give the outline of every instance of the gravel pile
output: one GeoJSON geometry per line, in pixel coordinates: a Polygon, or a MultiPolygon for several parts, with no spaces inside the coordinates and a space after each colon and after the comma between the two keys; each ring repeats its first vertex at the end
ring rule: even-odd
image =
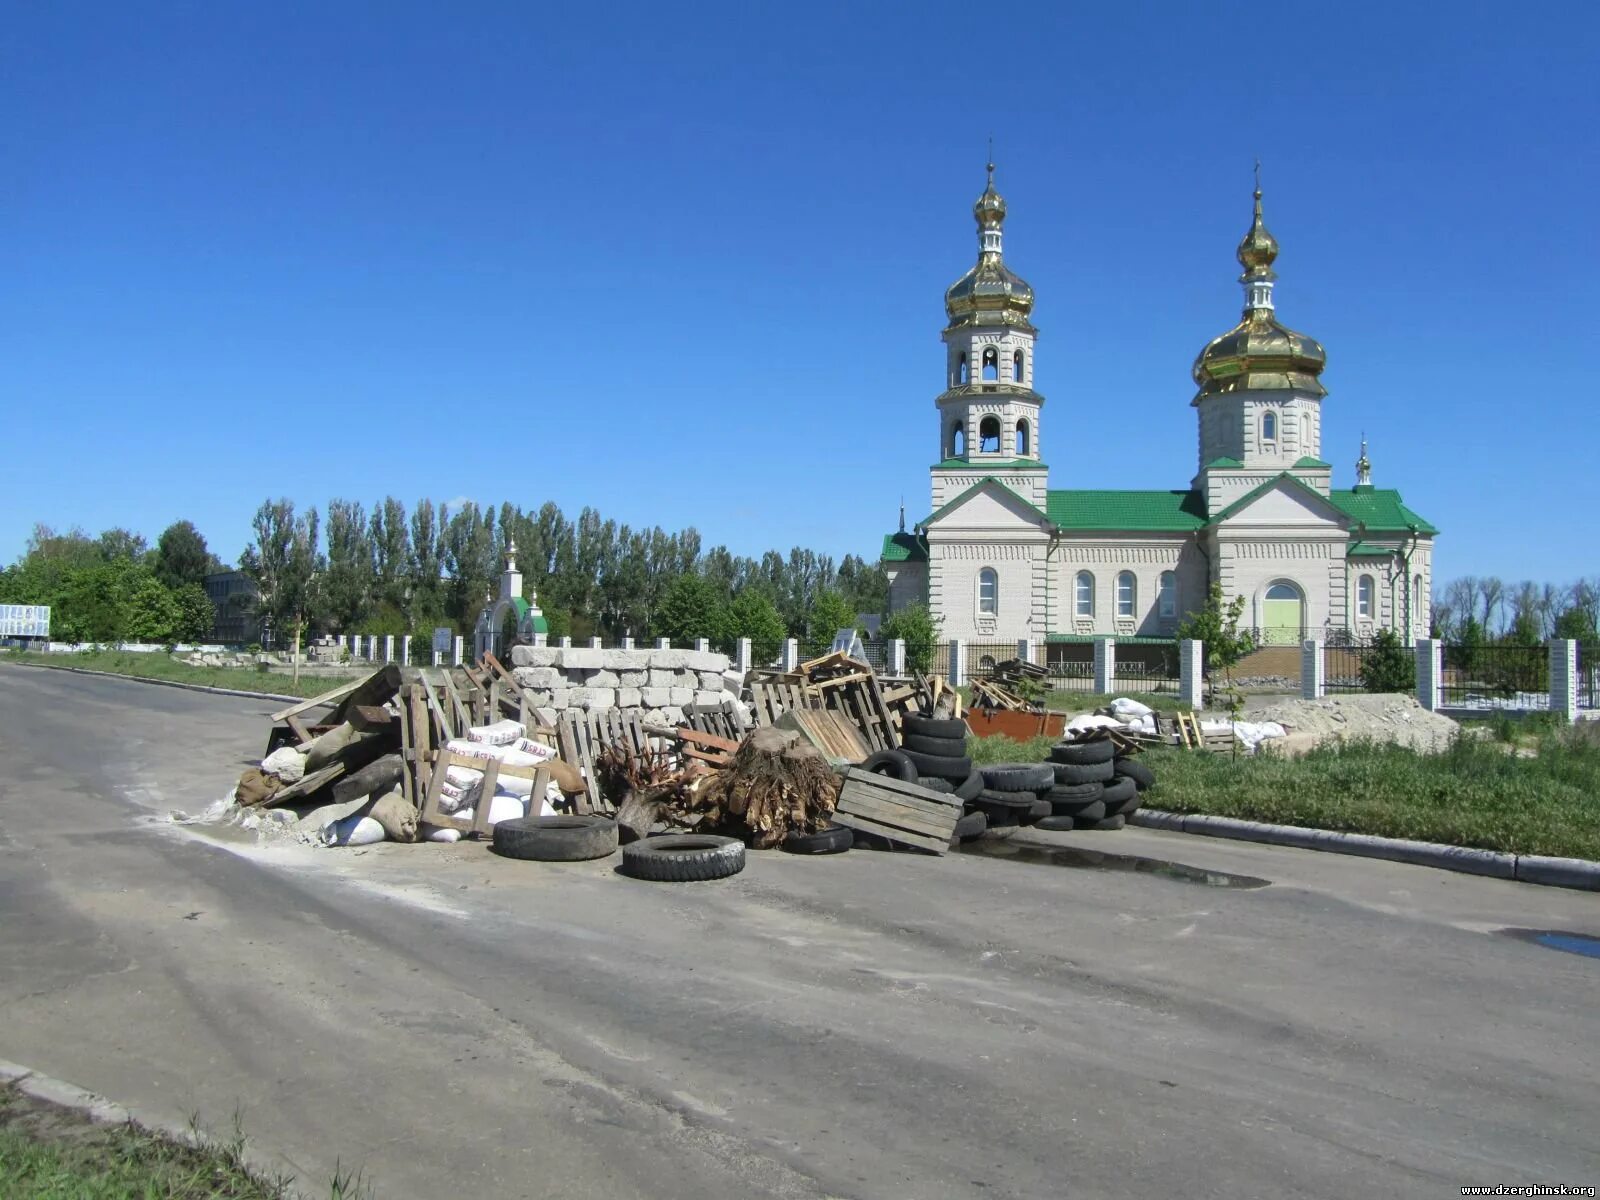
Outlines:
{"type": "Polygon", "coordinates": [[[1399,694],[1349,694],[1310,700],[1280,698],[1264,703],[1249,703],[1245,715],[1253,722],[1278,722],[1303,747],[1337,741],[1364,740],[1402,745],[1427,754],[1446,750],[1458,734],[1461,726],[1449,717],[1427,711],[1412,696],[1399,694]]]}

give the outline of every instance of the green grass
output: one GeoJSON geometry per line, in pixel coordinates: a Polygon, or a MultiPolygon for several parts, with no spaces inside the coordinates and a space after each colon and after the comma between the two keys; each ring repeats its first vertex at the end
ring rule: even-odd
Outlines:
{"type": "Polygon", "coordinates": [[[967,740],[968,755],[975,764],[982,765],[1016,762],[1043,762],[1051,747],[1058,739],[1043,735],[1021,742],[999,734],[986,737],[969,736],[967,740]]]}
{"type": "Polygon", "coordinates": [[[290,675],[245,668],[196,667],[181,661],[164,652],[138,653],[115,651],[96,651],[56,654],[9,650],[1,661],[88,669],[141,678],[150,678],[215,687],[309,697],[331,689],[348,680],[357,677],[357,673],[334,675],[303,675],[297,684],[290,675]]]}
{"type": "MultiPolygon", "coordinates": [[[[26,1098],[13,1087],[0,1087],[0,1196],[14,1200],[292,1200],[291,1179],[267,1178],[243,1163],[244,1140],[237,1127],[227,1143],[199,1137],[196,1147],[131,1125],[95,1125],[72,1111],[26,1098]]],[[[337,1171],[328,1191],[331,1200],[349,1200],[369,1194],[359,1177],[337,1171]]]]}
{"type": "Polygon", "coordinates": [[[1563,731],[1542,738],[1536,757],[1516,755],[1493,741],[1462,737],[1444,754],[1426,755],[1393,745],[1357,744],[1320,748],[1302,758],[1240,757],[1164,749],[1148,751],[1145,760],[1156,773],[1157,783],[1146,796],[1151,808],[1427,841],[1506,852],[1600,859],[1600,743],[1563,731]]]}

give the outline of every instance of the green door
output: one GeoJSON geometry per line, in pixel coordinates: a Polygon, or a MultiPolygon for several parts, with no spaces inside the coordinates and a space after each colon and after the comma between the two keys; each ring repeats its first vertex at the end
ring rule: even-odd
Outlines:
{"type": "Polygon", "coordinates": [[[1268,588],[1263,605],[1263,641],[1270,645],[1298,645],[1303,635],[1303,603],[1298,589],[1288,583],[1277,583],[1268,588]]]}

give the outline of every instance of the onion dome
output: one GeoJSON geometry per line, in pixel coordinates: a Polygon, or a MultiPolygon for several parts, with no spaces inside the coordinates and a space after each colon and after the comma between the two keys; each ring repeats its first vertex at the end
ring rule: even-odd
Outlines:
{"type": "Polygon", "coordinates": [[[1006,214],[1005,200],[994,189],[994,165],[987,164],[988,180],[986,188],[974,205],[974,215],[978,226],[980,251],[977,264],[948,289],[945,296],[946,309],[952,325],[969,324],[1008,324],[1026,326],[1035,300],[1032,287],[1004,265],[1002,253],[1002,229],[1006,214]]]}
{"type": "Polygon", "coordinates": [[[1195,403],[1203,397],[1249,390],[1297,390],[1321,397],[1327,393],[1318,379],[1327,362],[1324,349],[1316,340],[1287,328],[1275,319],[1272,294],[1276,276],[1271,269],[1279,251],[1278,242],[1264,226],[1259,181],[1254,193],[1253,223],[1237,248],[1237,257],[1244,270],[1239,280],[1246,290],[1246,305],[1239,325],[1211,341],[1196,358],[1191,375],[1199,388],[1195,403]]]}

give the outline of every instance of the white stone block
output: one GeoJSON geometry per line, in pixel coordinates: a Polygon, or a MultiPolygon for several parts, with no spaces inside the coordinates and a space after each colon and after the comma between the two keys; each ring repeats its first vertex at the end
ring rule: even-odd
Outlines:
{"type": "Polygon", "coordinates": [[[652,667],[647,673],[647,685],[654,687],[670,687],[677,684],[677,672],[671,669],[652,667]]]}
{"type": "Polygon", "coordinates": [[[642,700],[641,689],[632,687],[621,687],[616,690],[616,706],[620,708],[641,708],[642,700]]]}
{"type": "Polygon", "coordinates": [[[619,683],[619,678],[617,672],[607,669],[588,671],[584,682],[586,686],[615,688],[619,683]]]}
{"type": "Polygon", "coordinates": [[[684,724],[685,714],[682,708],[674,705],[664,708],[661,712],[663,723],[674,726],[684,724]]]}
{"type": "Polygon", "coordinates": [[[680,670],[685,666],[685,657],[689,652],[681,650],[667,649],[659,649],[649,652],[649,667],[653,669],[680,670]]]}
{"type": "Polygon", "coordinates": [[[645,705],[652,708],[662,708],[670,703],[670,689],[666,687],[644,687],[641,691],[641,702],[645,705]]]}
{"type": "Polygon", "coordinates": [[[648,666],[649,652],[620,649],[612,649],[604,652],[604,668],[614,671],[643,669],[648,666]]]}
{"type": "Polygon", "coordinates": [[[722,673],[714,671],[703,671],[698,673],[698,688],[719,691],[723,690],[724,682],[722,673]]]}
{"type": "Polygon", "coordinates": [[[568,648],[562,650],[557,664],[566,670],[599,670],[605,666],[604,659],[606,651],[589,648],[568,648]]]}
{"type": "Polygon", "coordinates": [[[608,709],[615,706],[616,692],[609,688],[583,688],[572,688],[568,695],[568,707],[580,707],[589,711],[608,709]]]}
{"type": "Polygon", "coordinates": [[[744,685],[745,674],[734,668],[721,674],[723,690],[736,694],[742,692],[744,685]]]}
{"type": "Polygon", "coordinates": [[[542,723],[548,726],[554,726],[557,721],[558,714],[556,708],[549,706],[542,706],[535,709],[535,713],[542,723]]]}
{"type": "Polygon", "coordinates": [[[641,669],[623,670],[618,672],[619,686],[642,687],[649,683],[649,672],[641,669]]]}
{"type": "Polygon", "coordinates": [[[512,675],[519,686],[531,689],[549,689],[559,685],[564,686],[565,680],[561,671],[552,667],[514,667],[512,675]]]}
{"type": "Polygon", "coordinates": [[[694,689],[686,687],[672,687],[670,691],[669,698],[671,705],[680,707],[694,702],[694,689]]]}
{"type": "Polygon", "coordinates": [[[719,706],[723,699],[723,693],[719,690],[714,691],[708,690],[699,690],[694,693],[694,701],[696,705],[719,706]]]}
{"type": "Polygon", "coordinates": [[[568,700],[571,694],[572,689],[562,689],[551,692],[551,697],[550,706],[554,709],[558,711],[566,709],[569,705],[568,700]]]}
{"type": "Polygon", "coordinates": [[[696,650],[684,652],[684,666],[698,672],[721,672],[729,667],[730,661],[727,655],[709,651],[696,650]]]}

